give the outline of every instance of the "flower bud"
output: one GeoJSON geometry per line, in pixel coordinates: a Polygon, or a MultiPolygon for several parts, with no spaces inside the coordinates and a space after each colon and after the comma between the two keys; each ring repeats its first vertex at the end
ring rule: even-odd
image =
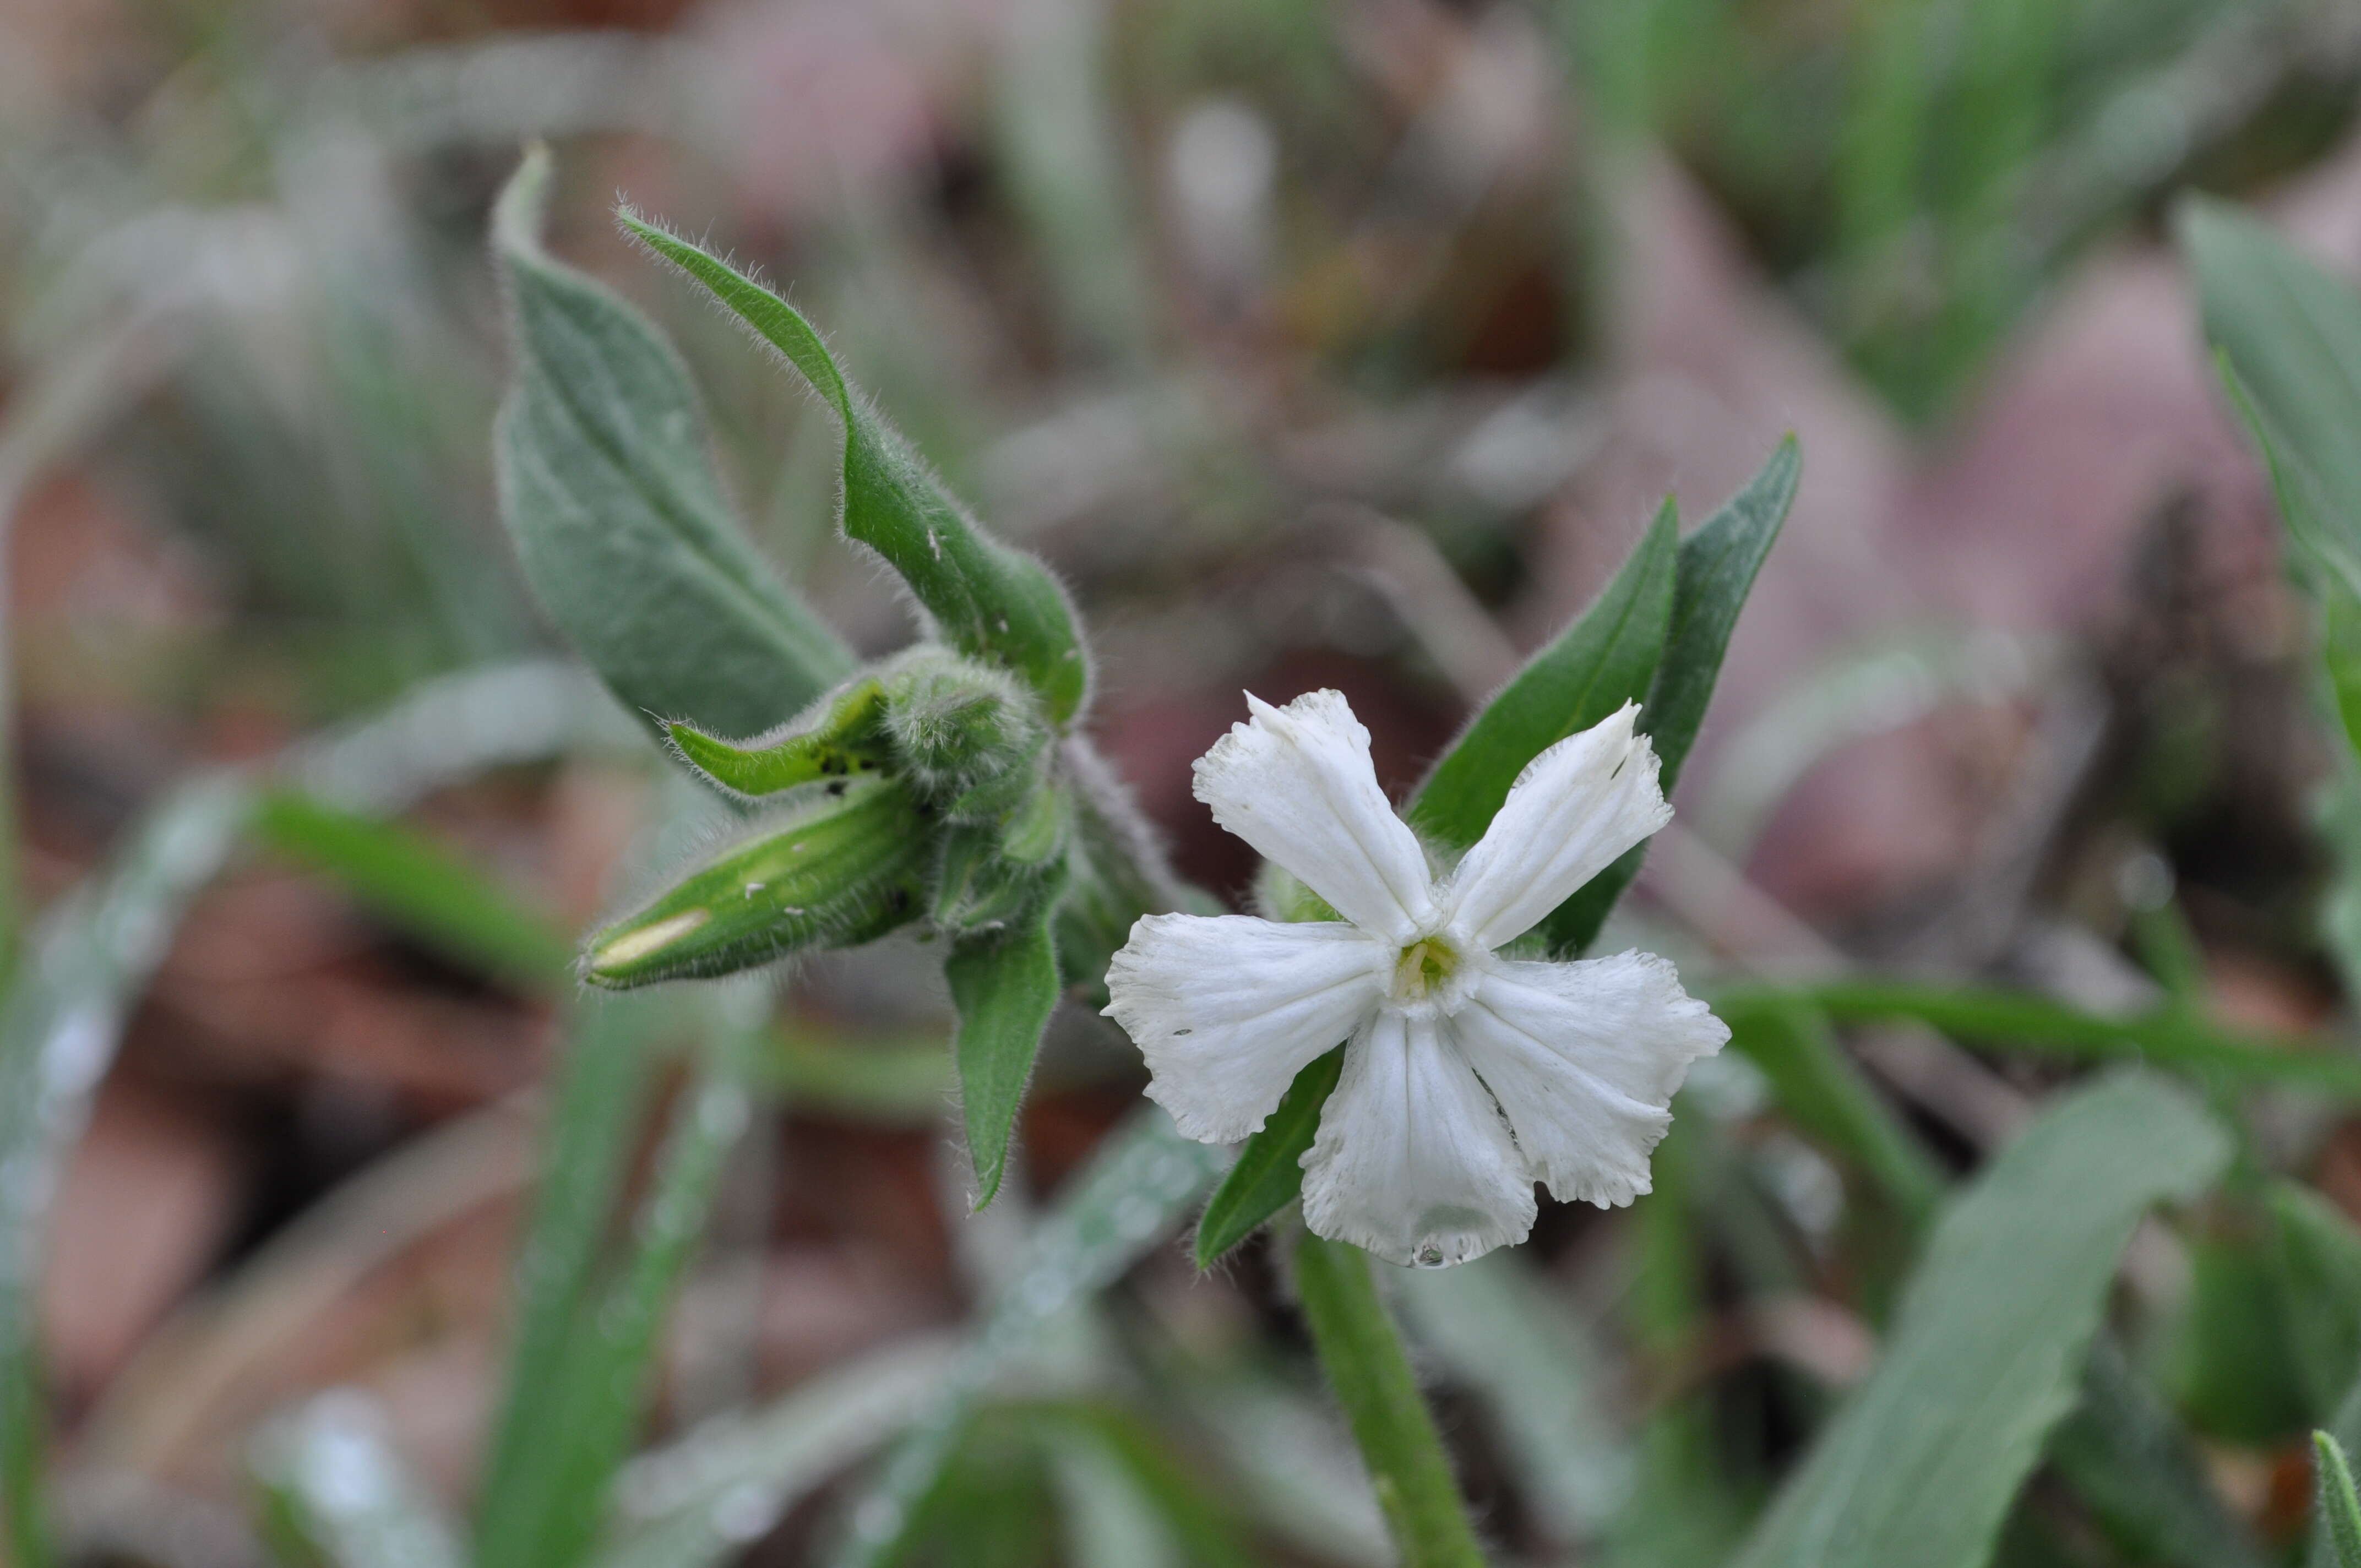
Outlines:
{"type": "Polygon", "coordinates": [[[1017,806],[1033,783],[1036,762],[1049,737],[1035,699],[1007,674],[930,648],[905,660],[885,676],[886,720],[899,762],[922,795],[940,805],[947,817],[968,822],[997,817],[1017,806]]]}
{"type": "Polygon", "coordinates": [[[719,975],[759,965],[799,948],[853,945],[874,938],[914,916],[922,905],[924,874],[934,838],[922,810],[900,782],[875,775],[836,780],[783,815],[766,820],[701,864],[645,908],[593,937],[582,962],[583,978],[594,984],[620,990],[671,978],[719,975]]]}

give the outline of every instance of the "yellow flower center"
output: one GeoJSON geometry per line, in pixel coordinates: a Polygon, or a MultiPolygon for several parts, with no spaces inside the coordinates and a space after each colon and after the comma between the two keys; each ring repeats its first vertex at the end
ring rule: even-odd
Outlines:
{"type": "Polygon", "coordinates": [[[1392,997],[1399,1003],[1415,1003],[1432,998],[1447,985],[1461,963],[1461,955],[1439,936],[1429,935],[1402,948],[1397,961],[1392,982],[1392,997]]]}

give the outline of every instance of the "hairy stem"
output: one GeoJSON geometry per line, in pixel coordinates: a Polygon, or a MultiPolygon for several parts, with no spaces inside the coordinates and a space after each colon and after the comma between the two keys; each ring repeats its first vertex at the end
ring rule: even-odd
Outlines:
{"type": "Polygon", "coordinates": [[[1306,1232],[1294,1253],[1297,1284],[1320,1361],[1345,1412],[1406,1568],[1481,1568],[1484,1562],[1429,1409],[1418,1389],[1393,1321],[1378,1298],[1367,1255],[1356,1247],[1323,1240],[1306,1232]]]}

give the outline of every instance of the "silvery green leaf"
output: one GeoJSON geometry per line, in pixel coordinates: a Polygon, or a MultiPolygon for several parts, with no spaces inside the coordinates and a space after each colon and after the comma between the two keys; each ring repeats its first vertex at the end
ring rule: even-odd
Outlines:
{"type": "Polygon", "coordinates": [[[2074,1408],[2082,1370],[2123,1249],[2144,1212],[2157,1202],[2191,1200],[2218,1178],[2232,1151],[2226,1132],[2184,1091],[2147,1074],[2125,1071],[2057,1099],[1945,1212],[1907,1285],[1876,1368],[1782,1486],[1739,1560],[1740,1568],[1862,1568],[1905,1562],[1929,1568],[1982,1568],[2015,1496],[2054,1427],[2074,1408]]]}
{"type": "Polygon", "coordinates": [[[685,367],[663,334],[611,291],[547,256],[537,236],[551,169],[545,148],[527,156],[500,198],[494,222],[495,250],[510,296],[517,348],[515,378],[495,431],[501,510],[530,584],[552,619],[627,707],[722,736],[752,735],[779,723],[851,673],[853,660],[839,640],[784,586],[739,530],[712,464],[701,411],[685,367]]]}
{"type": "Polygon", "coordinates": [[[948,644],[977,659],[1016,672],[1038,693],[1053,720],[1063,725],[1082,708],[1090,678],[1085,652],[1062,589],[1039,561],[989,538],[950,495],[896,431],[872,409],[845,377],[813,325],[785,301],[718,258],[625,210],[620,218],[626,230],[701,285],[807,378],[845,425],[840,521],[848,536],[875,549],[903,577],[948,644]]]}

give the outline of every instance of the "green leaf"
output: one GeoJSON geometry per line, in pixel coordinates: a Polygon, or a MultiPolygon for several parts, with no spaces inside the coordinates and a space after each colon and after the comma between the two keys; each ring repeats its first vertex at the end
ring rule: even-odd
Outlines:
{"type": "MultiPolygon", "coordinates": [[[[1640,728],[1649,734],[1661,764],[1660,784],[1670,796],[1704,719],[1736,621],[1792,504],[1800,471],[1800,450],[1793,435],[1784,438],[1754,477],[1681,543],[1664,653],[1643,707],[1640,728]]],[[[1576,956],[1593,942],[1616,902],[1636,875],[1645,851],[1642,845],[1628,852],[1554,911],[1542,927],[1553,952],[1576,956]]]]}
{"type": "Polygon", "coordinates": [[[2123,1018],[2088,1013],[2037,994],[1978,986],[1948,986],[1867,978],[1839,980],[1791,988],[1740,988],[1713,996],[1716,1013],[1732,1021],[1763,1009],[1799,1005],[1817,1010],[1836,1024],[1901,1020],[1924,1024],[1948,1035],[1992,1047],[2077,1060],[2132,1059],[2229,1083],[2285,1086],[2346,1100],[2361,1098],[2361,1061],[2341,1047],[2306,1037],[2260,1036],[2224,1029],[2185,1009],[2172,1008],[2123,1018]]]}
{"type": "Polygon", "coordinates": [[[1040,562],[988,538],[897,433],[852,389],[811,323],[779,297],[697,247],[657,228],[627,208],[618,214],[625,230],[702,286],[804,376],[843,422],[842,525],[848,536],[874,549],[898,572],[951,647],[1018,674],[1040,696],[1053,720],[1062,725],[1079,712],[1086,696],[1090,670],[1064,592],[1040,562]]]}
{"type": "Polygon", "coordinates": [[[2316,1431],[2313,1435],[2322,1512],[2337,1568],[2361,1568],[2361,1497],[2356,1497],[2354,1479],[2342,1445],[2328,1432],[2316,1431]]]}
{"type": "Polygon", "coordinates": [[[598,931],[587,945],[582,976],[592,984],[620,990],[680,977],[722,975],[760,965],[806,948],[856,945],[883,934],[917,914],[931,837],[927,821],[899,781],[872,774],[830,784],[827,790],[760,822],[638,912],[598,931]]]}
{"type": "Polygon", "coordinates": [[[544,917],[518,905],[507,892],[473,867],[411,828],[333,807],[302,794],[280,789],[264,796],[254,827],[262,841],[298,862],[331,876],[368,907],[447,957],[532,989],[544,990],[565,980],[571,961],[571,947],[544,917]]]}
{"type": "Polygon", "coordinates": [[[636,311],[600,284],[547,257],[537,237],[551,170],[547,151],[532,150],[501,195],[494,218],[495,250],[509,293],[518,355],[515,378],[494,434],[502,514],[529,582],[554,621],[628,707],[725,736],[753,735],[785,720],[852,672],[851,652],[787,588],[740,532],[712,465],[701,411],[686,368],[666,339],[636,311]]]}
{"type": "Polygon", "coordinates": [[[1406,814],[1415,828],[1453,849],[1465,850],[1480,839],[1522,770],[1545,749],[1646,696],[1661,659],[1674,603],[1675,564],[1679,552],[1677,512],[1668,497],[1637,546],[1598,598],[1483,707],[1414,795],[1406,814]]]}
{"type": "Polygon", "coordinates": [[[1345,1411],[1405,1568],[1483,1568],[1484,1562],[1437,1431],[1389,1317],[1378,1296],[1367,1253],[1347,1245],[1330,1242],[1306,1232],[1296,1245],[1295,1274],[1304,1314],[1326,1378],[1345,1411]]]}
{"type": "Polygon", "coordinates": [[[2049,1446],[2049,1460],[2133,1560],[2180,1564],[2181,1568],[2261,1568],[2265,1561],[2249,1530],[2224,1507],[2204,1467],[2203,1460],[2178,1422],[2138,1377],[2113,1340],[2103,1333],[2095,1343],[2082,1379],[2081,1406],[2057,1429],[2049,1446]]]}
{"type": "Polygon", "coordinates": [[[348,1389],[316,1396],[297,1411],[267,1428],[258,1442],[252,1467],[264,1493],[266,1526],[282,1559],[330,1568],[458,1568],[461,1560],[456,1533],[391,1447],[381,1411],[369,1397],[348,1389]]]}
{"type": "Polygon", "coordinates": [[[1045,1327],[1078,1301],[1110,1283],[1166,1236],[1186,1209],[1199,1201],[1227,1161],[1224,1150],[1183,1138],[1160,1109],[1144,1105],[1109,1136],[1027,1243],[1023,1258],[995,1293],[983,1325],[951,1373],[939,1380],[928,1409],[898,1443],[877,1479],[849,1510],[850,1526],[830,1560],[839,1568],[873,1568],[895,1561],[914,1511],[949,1460],[967,1414],[1000,1374],[1030,1349],[1045,1327]]]}
{"type": "Polygon", "coordinates": [[[1271,1115],[1240,1147],[1237,1158],[1200,1220],[1192,1253],[1198,1268],[1209,1268],[1300,1193],[1302,1177],[1301,1159],[1312,1146],[1324,1102],[1341,1077],[1344,1048],[1341,1045],[1308,1065],[1296,1078],[1271,1115]]]}
{"type": "Polygon", "coordinates": [[[1982,1568],[2019,1486],[2038,1459],[2049,1431],[2073,1409],[2083,1364],[2123,1248],[2144,1211],[2158,1201],[2191,1199],[2216,1179],[2231,1154],[2228,1135],[2188,1094],[2152,1077],[2126,1073],[2059,1098],[1988,1167],[1939,1222],[1897,1310],[1894,1330],[1876,1368],[1783,1486],[1739,1562],[1741,1568],[1862,1568],[1905,1562],[1926,1568],[1982,1568]]]}
{"type": "Polygon", "coordinates": [[[2268,1195],[2275,1223],[2280,1308],[2285,1321],[2283,1332],[2314,1416],[2325,1419],[2361,1374],[2361,1231],[2341,1210],[2313,1190],[2288,1180],[2273,1181],[2268,1195]]]}
{"type": "Polygon", "coordinates": [[[999,935],[958,943],[944,968],[959,1021],[954,1054],[959,1071],[965,1128],[979,1189],[974,1206],[980,1209],[993,1201],[1005,1173],[1008,1145],[1039,1042],[1060,992],[1051,927],[1052,896],[1044,896],[1027,916],[999,935]]]}
{"type": "Polygon", "coordinates": [[[806,721],[791,721],[785,732],[733,742],[706,734],[686,723],[675,720],[664,725],[665,734],[681,758],[717,786],[736,796],[752,799],[812,783],[881,770],[892,760],[884,730],[884,687],[874,677],[861,679],[828,697],[817,716],[806,721]]]}

